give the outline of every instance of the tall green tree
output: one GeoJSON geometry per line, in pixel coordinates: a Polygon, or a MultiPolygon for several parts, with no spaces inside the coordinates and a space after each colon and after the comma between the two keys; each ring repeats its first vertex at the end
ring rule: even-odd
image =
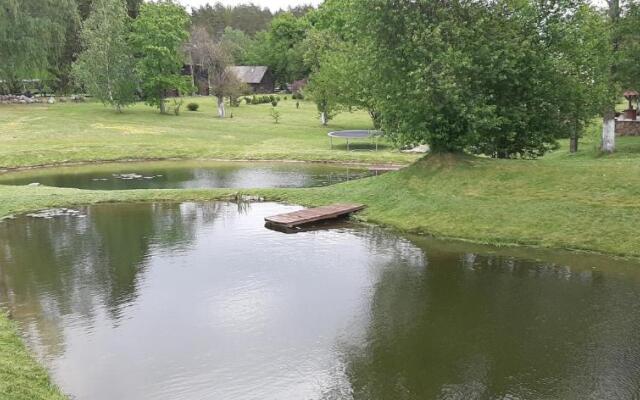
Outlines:
{"type": "Polygon", "coordinates": [[[379,128],[379,113],[376,108],[371,82],[371,68],[373,63],[368,52],[360,42],[359,32],[349,29],[344,22],[345,13],[335,13],[336,9],[331,7],[325,7],[308,15],[313,25],[302,46],[306,49],[304,58],[305,64],[311,72],[308,85],[304,90],[314,99],[323,98],[322,102],[318,103],[320,113],[327,111],[327,116],[344,108],[366,110],[370,115],[375,128],[379,128]]]}
{"type": "Polygon", "coordinates": [[[171,90],[175,90],[179,93],[190,93],[192,86],[190,76],[183,76],[181,72],[184,62],[183,44],[189,39],[188,27],[190,19],[184,8],[169,0],[163,0],[155,3],[146,3],[141,6],[139,17],[134,20],[131,39],[137,57],[136,70],[140,79],[146,102],[150,105],[159,107],[161,113],[166,113],[166,99],[171,90]]]}
{"type": "Polygon", "coordinates": [[[128,42],[128,37],[130,33],[130,20],[124,0],[94,0],[93,9],[88,19],[84,22],[81,36],[85,49],[79,56],[73,67],[73,75],[86,89],[88,93],[101,101],[114,107],[120,112],[122,108],[134,102],[134,93],[136,86],[136,77],[132,74],[134,63],[132,49],[128,42]]]}
{"type": "Polygon", "coordinates": [[[0,5],[0,79],[3,83],[0,90],[11,92],[21,92],[21,81],[25,79],[39,79],[47,81],[52,79],[57,67],[62,59],[66,47],[69,32],[77,25],[78,17],[76,5],[73,0],[1,0],[0,5]]]}
{"type": "Polygon", "coordinates": [[[594,112],[596,101],[575,98],[582,95],[598,98],[603,86],[598,74],[603,64],[602,59],[580,59],[582,55],[568,51],[571,34],[581,33],[580,42],[598,48],[592,37],[597,15],[585,18],[579,30],[567,28],[575,22],[576,2],[542,2],[504,0],[481,2],[456,1],[444,3],[431,0],[399,1],[328,0],[320,9],[314,30],[326,23],[344,45],[331,47],[320,67],[321,74],[328,69],[339,87],[336,97],[340,102],[358,104],[370,110],[390,138],[400,146],[427,142],[434,152],[470,152],[503,158],[520,157],[536,157],[557,146],[556,139],[580,130],[583,123],[594,112]],[[550,24],[563,36],[563,41],[550,36],[550,24]],[[597,66],[586,65],[597,60],[597,66]]]}
{"type": "Polygon", "coordinates": [[[229,27],[226,27],[220,39],[224,47],[226,47],[231,54],[233,60],[232,62],[238,65],[247,65],[247,54],[252,45],[252,38],[244,32],[240,30],[229,27]]]}
{"type": "Polygon", "coordinates": [[[269,66],[273,72],[277,83],[282,84],[289,83],[297,79],[305,78],[310,71],[304,62],[305,47],[303,42],[310,27],[309,21],[304,17],[299,18],[290,13],[282,13],[272,20],[268,30],[260,34],[256,35],[254,43],[247,56],[248,63],[269,66]]]}
{"type": "Polygon", "coordinates": [[[578,151],[579,140],[588,124],[599,115],[611,97],[615,95],[615,88],[610,85],[608,74],[612,60],[608,50],[611,39],[606,20],[601,13],[589,4],[577,2],[573,11],[546,23],[548,35],[549,49],[553,54],[557,68],[562,77],[558,82],[557,90],[561,92],[563,101],[560,111],[565,119],[565,132],[570,140],[570,152],[574,153],[578,151]]]}

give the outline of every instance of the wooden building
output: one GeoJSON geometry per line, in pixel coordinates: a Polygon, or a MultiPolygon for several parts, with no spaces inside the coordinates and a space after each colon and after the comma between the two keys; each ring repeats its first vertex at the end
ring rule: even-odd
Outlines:
{"type": "Polygon", "coordinates": [[[275,81],[274,76],[267,66],[234,66],[229,67],[234,73],[240,81],[247,85],[252,93],[274,93],[275,89],[275,81]]]}

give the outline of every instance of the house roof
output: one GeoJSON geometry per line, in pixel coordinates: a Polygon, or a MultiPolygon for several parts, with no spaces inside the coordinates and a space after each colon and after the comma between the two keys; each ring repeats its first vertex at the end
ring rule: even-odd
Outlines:
{"type": "Polygon", "coordinates": [[[232,66],[228,68],[230,68],[238,78],[241,82],[249,84],[256,84],[261,83],[268,69],[268,66],[232,66]]]}

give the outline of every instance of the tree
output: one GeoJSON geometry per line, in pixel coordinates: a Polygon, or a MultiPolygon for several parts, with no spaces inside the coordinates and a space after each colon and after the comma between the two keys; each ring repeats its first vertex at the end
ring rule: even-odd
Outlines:
{"type": "Polygon", "coordinates": [[[353,54],[347,55],[348,44],[341,39],[337,34],[329,29],[322,29],[318,28],[309,31],[303,45],[306,50],[304,57],[305,64],[311,72],[305,92],[316,104],[322,125],[326,126],[331,119],[344,107],[350,108],[361,105],[355,98],[356,86],[361,87],[353,83],[363,74],[352,74],[356,67],[352,64],[353,54]]]}
{"type": "MultiPolygon", "coordinates": [[[[575,11],[574,1],[544,3],[504,0],[489,2],[454,1],[445,3],[427,0],[388,2],[381,0],[327,0],[315,17],[314,30],[327,25],[344,45],[334,46],[322,59],[320,70],[323,75],[329,69],[332,79],[322,79],[328,85],[339,85],[336,94],[339,102],[355,104],[370,110],[388,137],[400,146],[428,142],[433,152],[469,152],[503,158],[522,157],[536,157],[557,146],[556,138],[568,136],[569,120],[575,122],[593,109],[581,110],[568,118],[566,113],[579,86],[594,77],[593,73],[570,81],[570,87],[564,76],[569,61],[574,62],[575,58],[565,53],[548,38],[548,26],[554,17],[570,18],[575,11]]],[[[577,68],[585,64],[573,63],[577,68]]]]}
{"type": "Polygon", "coordinates": [[[87,92],[104,103],[113,106],[120,112],[123,107],[134,102],[134,91],[136,87],[136,80],[132,73],[134,62],[128,40],[130,22],[124,0],[94,0],[93,9],[88,19],[84,22],[81,36],[85,49],[80,55],[73,67],[73,76],[86,88],[87,92]]]}
{"type": "Polygon", "coordinates": [[[261,8],[253,4],[243,4],[235,6],[226,7],[217,1],[214,5],[207,4],[198,8],[192,9],[192,25],[205,27],[211,35],[218,37],[224,32],[226,28],[232,28],[235,30],[239,30],[251,37],[257,33],[268,28],[269,24],[274,16],[268,8],[261,8]]]}
{"type": "Polygon", "coordinates": [[[222,46],[226,47],[231,54],[233,61],[236,65],[247,65],[247,53],[252,45],[252,38],[240,30],[229,27],[226,27],[221,37],[222,46]]]}
{"type": "Polygon", "coordinates": [[[607,76],[611,60],[608,50],[610,40],[610,34],[605,18],[590,5],[577,3],[575,10],[547,24],[549,36],[550,47],[556,61],[556,66],[562,76],[557,88],[563,95],[565,101],[562,105],[561,112],[565,119],[565,126],[567,134],[570,139],[570,152],[574,153],[578,151],[579,140],[586,126],[595,116],[599,115],[609,99],[615,95],[607,76]]]}
{"type": "Polygon", "coordinates": [[[224,118],[226,114],[224,102],[225,97],[233,98],[238,96],[243,88],[242,84],[230,68],[233,63],[233,58],[230,51],[225,45],[224,41],[215,41],[204,27],[196,27],[193,31],[191,39],[190,48],[191,59],[194,64],[202,66],[207,72],[209,86],[211,94],[217,98],[218,114],[219,118],[224,118]]]}
{"type": "Polygon", "coordinates": [[[0,90],[15,93],[21,91],[21,81],[25,79],[34,79],[49,80],[56,71],[56,67],[62,58],[67,42],[69,31],[77,25],[78,17],[76,5],[73,0],[3,0],[0,6],[0,79],[3,83],[0,90]]]}
{"type": "Polygon", "coordinates": [[[297,79],[305,78],[310,73],[304,62],[305,47],[303,43],[310,25],[306,17],[296,18],[292,13],[282,13],[273,19],[267,31],[256,35],[254,42],[247,55],[247,61],[252,64],[269,66],[273,72],[276,80],[280,84],[285,84],[297,79]]]}
{"type": "Polygon", "coordinates": [[[638,88],[638,82],[640,74],[640,57],[637,52],[640,35],[637,28],[640,23],[640,12],[638,3],[633,0],[626,1],[622,0],[607,0],[606,16],[611,34],[607,53],[611,60],[607,76],[611,90],[611,94],[603,112],[603,122],[601,152],[606,153],[611,153],[615,151],[615,106],[623,89],[631,89],[638,88]]]}
{"type": "Polygon", "coordinates": [[[179,93],[189,93],[192,86],[190,77],[181,75],[181,71],[184,61],[182,46],[188,39],[189,35],[187,29],[189,22],[189,16],[183,8],[169,0],[162,0],[156,3],[145,3],[141,6],[138,18],[134,20],[131,39],[137,58],[136,70],[139,76],[146,101],[149,105],[159,107],[162,114],[166,113],[166,98],[171,90],[175,90],[179,93]]]}
{"type": "Polygon", "coordinates": [[[316,99],[324,97],[324,102],[319,109],[321,113],[321,121],[326,121],[331,118],[322,118],[323,111],[327,117],[343,108],[354,109],[364,109],[370,114],[375,128],[379,128],[379,114],[376,109],[375,98],[372,94],[370,69],[372,64],[368,52],[364,50],[354,38],[334,16],[325,14],[326,9],[322,9],[323,13],[314,13],[315,25],[308,33],[303,45],[306,50],[304,57],[305,64],[311,72],[309,80],[312,84],[305,90],[312,98],[316,99]]]}

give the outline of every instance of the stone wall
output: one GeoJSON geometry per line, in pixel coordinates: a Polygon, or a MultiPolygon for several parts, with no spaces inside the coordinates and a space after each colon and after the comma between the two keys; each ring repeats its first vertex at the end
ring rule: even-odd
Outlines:
{"type": "Polygon", "coordinates": [[[640,136],[640,120],[631,120],[617,119],[615,124],[615,128],[616,136],[640,136]]]}
{"type": "Polygon", "coordinates": [[[55,103],[56,101],[61,102],[73,101],[74,102],[82,102],[85,100],[84,96],[78,95],[74,95],[70,97],[30,97],[23,95],[0,95],[0,104],[42,104],[46,103],[51,104],[55,103]]]}

